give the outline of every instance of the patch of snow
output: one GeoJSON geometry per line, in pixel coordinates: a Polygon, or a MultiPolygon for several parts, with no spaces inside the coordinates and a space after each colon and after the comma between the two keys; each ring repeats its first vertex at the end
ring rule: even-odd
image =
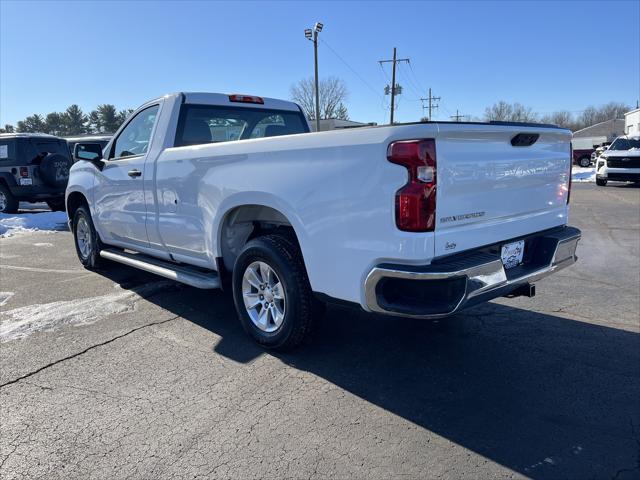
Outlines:
{"type": "Polygon", "coordinates": [[[67,301],[59,301],[43,304],[36,304],[17,308],[3,312],[0,318],[0,344],[26,337],[38,331],[50,331],[60,326],[69,325],[77,326],[91,324],[107,316],[120,314],[134,310],[136,301],[168,287],[174,283],[167,281],[159,281],[145,285],[134,290],[124,290],[118,285],[115,292],[104,295],[67,301]]]}
{"type": "Polygon", "coordinates": [[[63,231],[68,230],[67,221],[67,216],[65,212],[44,212],[40,213],[8,214],[0,213],[0,237],[9,237],[16,234],[38,231],[63,231]]]}
{"type": "Polygon", "coordinates": [[[35,210],[49,210],[49,206],[44,202],[31,203],[29,202],[20,202],[19,205],[19,210],[28,210],[26,211],[35,210]]]}
{"type": "Polygon", "coordinates": [[[578,166],[572,168],[572,182],[595,182],[596,173],[595,172],[595,167],[576,167],[578,166]]]}
{"type": "Polygon", "coordinates": [[[14,294],[14,292],[0,292],[0,306],[4,306],[14,294]]]}

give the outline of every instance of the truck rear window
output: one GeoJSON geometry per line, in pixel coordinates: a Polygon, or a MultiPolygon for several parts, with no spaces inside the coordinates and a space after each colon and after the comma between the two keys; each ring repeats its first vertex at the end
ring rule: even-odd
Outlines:
{"type": "Polygon", "coordinates": [[[175,142],[175,146],[183,146],[212,143],[304,133],[308,133],[308,127],[301,113],[297,112],[250,108],[187,104],[182,106],[175,142]]]}

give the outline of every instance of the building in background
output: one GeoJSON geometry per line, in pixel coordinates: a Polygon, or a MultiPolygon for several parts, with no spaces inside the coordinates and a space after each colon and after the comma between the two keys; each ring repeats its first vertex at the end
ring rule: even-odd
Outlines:
{"type": "Polygon", "coordinates": [[[593,145],[596,146],[604,142],[611,142],[616,138],[625,133],[625,119],[613,119],[598,123],[580,130],[574,132],[573,137],[574,139],[581,138],[583,142],[587,139],[593,139],[593,145]]]}
{"type": "Polygon", "coordinates": [[[624,114],[625,125],[624,130],[626,135],[640,135],[640,108],[637,108],[624,114]]]}
{"type": "MultiPolygon", "coordinates": [[[[374,123],[367,123],[357,122],[349,120],[335,119],[320,119],[320,131],[326,131],[340,129],[353,128],[369,126],[374,126],[378,124],[374,123]]],[[[316,131],[315,121],[310,122],[311,131],[316,131]]]]}

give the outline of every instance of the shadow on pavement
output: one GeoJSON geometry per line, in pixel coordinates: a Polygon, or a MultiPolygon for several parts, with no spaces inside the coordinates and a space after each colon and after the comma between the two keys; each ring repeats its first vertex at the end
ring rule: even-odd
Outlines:
{"type": "MultiPolygon", "coordinates": [[[[274,355],[289,366],[310,372],[359,397],[506,467],[533,478],[635,478],[640,478],[640,334],[496,304],[488,304],[439,323],[370,315],[359,311],[330,307],[310,344],[288,354],[265,353],[244,334],[237,319],[230,295],[217,291],[203,291],[187,287],[179,287],[178,295],[156,295],[149,300],[220,336],[221,340],[213,348],[216,353],[239,362],[248,362],[263,354],[274,355]]],[[[543,301],[537,298],[531,306],[543,301]]]]}

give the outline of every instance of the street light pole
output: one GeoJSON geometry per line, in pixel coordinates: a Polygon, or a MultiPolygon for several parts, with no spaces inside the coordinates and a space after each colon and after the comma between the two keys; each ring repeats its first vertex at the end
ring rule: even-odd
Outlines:
{"type": "Polygon", "coordinates": [[[319,92],[318,60],[318,35],[322,30],[324,24],[317,22],[312,29],[305,29],[305,35],[307,39],[313,42],[314,46],[314,52],[315,92],[315,107],[316,127],[316,131],[320,132],[320,115],[319,92]]]}
{"type": "Polygon", "coordinates": [[[314,52],[315,74],[315,93],[316,115],[316,132],[320,132],[320,117],[319,94],[319,88],[318,65],[318,30],[314,28],[314,52]]]}

